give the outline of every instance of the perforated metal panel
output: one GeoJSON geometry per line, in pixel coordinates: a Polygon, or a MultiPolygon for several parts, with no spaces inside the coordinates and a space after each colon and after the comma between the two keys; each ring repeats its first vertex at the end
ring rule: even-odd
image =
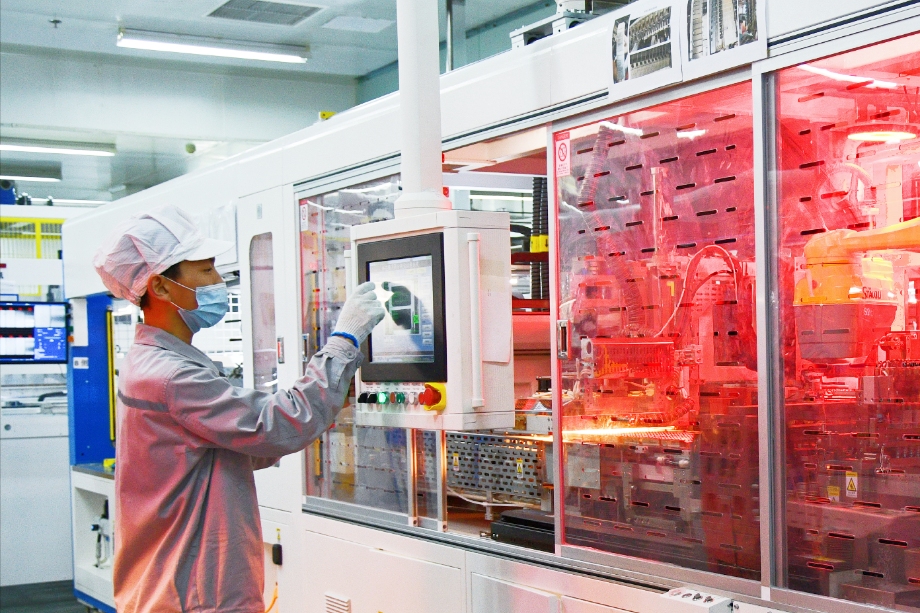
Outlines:
{"type": "Polygon", "coordinates": [[[320,10],[320,7],[289,4],[257,0],[230,0],[213,11],[208,16],[242,21],[294,26],[320,10]]]}
{"type": "Polygon", "coordinates": [[[471,433],[449,432],[447,438],[448,487],[455,489],[483,491],[540,501],[542,493],[542,485],[546,480],[545,453],[545,441],[533,438],[471,433]]]}

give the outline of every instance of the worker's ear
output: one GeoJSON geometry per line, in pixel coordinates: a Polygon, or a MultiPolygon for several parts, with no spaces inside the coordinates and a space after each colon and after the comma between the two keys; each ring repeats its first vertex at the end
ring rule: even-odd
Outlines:
{"type": "Polygon", "coordinates": [[[166,282],[166,279],[163,275],[155,274],[148,279],[147,288],[147,295],[152,299],[156,299],[167,302],[173,302],[173,298],[170,294],[170,284],[166,282]]]}

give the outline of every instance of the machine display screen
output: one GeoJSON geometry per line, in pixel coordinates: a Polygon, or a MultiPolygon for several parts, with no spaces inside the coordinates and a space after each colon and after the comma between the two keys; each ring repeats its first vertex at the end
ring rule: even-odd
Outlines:
{"type": "Polygon", "coordinates": [[[67,363],[67,336],[66,305],[61,303],[0,302],[0,362],[41,363],[67,363]]]}
{"type": "Polygon", "coordinates": [[[433,363],[435,358],[434,342],[432,260],[431,254],[412,257],[368,263],[369,280],[375,282],[377,295],[386,309],[386,314],[382,322],[375,327],[371,334],[372,344],[374,348],[372,361],[378,363],[433,363]]]}
{"type": "Polygon", "coordinates": [[[376,284],[375,293],[387,312],[385,317],[372,331],[362,351],[368,359],[362,367],[361,376],[364,381],[412,382],[447,381],[444,299],[443,233],[432,233],[423,235],[381,240],[357,244],[359,282],[372,281],[376,284]]]}

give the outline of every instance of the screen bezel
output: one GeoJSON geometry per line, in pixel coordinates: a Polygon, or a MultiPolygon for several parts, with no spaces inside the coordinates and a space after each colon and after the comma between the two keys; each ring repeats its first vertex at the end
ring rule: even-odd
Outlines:
{"type": "Polygon", "coordinates": [[[374,262],[402,259],[421,256],[431,256],[432,267],[434,340],[434,362],[401,364],[373,363],[373,349],[370,335],[360,348],[367,358],[361,368],[361,380],[368,382],[447,382],[447,359],[444,287],[443,232],[420,235],[357,244],[358,277],[360,283],[367,282],[369,273],[369,263],[374,262]]]}
{"type": "MultiPolygon", "coordinates": [[[[65,351],[65,358],[58,360],[53,360],[37,359],[33,357],[17,356],[6,356],[0,355],[0,364],[67,364],[69,361],[69,344],[65,339],[66,344],[65,351]]],[[[0,307],[15,307],[19,308],[23,307],[48,306],[63,306],[65,310],[65,324],[64,326],[66,340],[66,332],[68,330],[70,313],[67,302],[14,301],[0,301],[0,307]]]]}

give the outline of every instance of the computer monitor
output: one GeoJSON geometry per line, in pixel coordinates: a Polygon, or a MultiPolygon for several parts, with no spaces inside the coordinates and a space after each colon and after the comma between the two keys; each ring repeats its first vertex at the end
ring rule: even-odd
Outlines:
{"type": "Polygon", "coordinates": [[[437,232],[428,234],[358,244],[357,251],[359,282],[371,281],[376,284],[376,293],[386,309],[386,316],[372,331],[362,349],[367,359],[362,366],[362,380],[370,382],[427,382],[447,380],[447,353],[444,314],[444,290],[443,233],[437,232]]]}
{"type": "Polygon", "coordinates": [[[25,302],[0,302],[0,363],[67,363],[67,305],[63,303],[25,302]]]}

